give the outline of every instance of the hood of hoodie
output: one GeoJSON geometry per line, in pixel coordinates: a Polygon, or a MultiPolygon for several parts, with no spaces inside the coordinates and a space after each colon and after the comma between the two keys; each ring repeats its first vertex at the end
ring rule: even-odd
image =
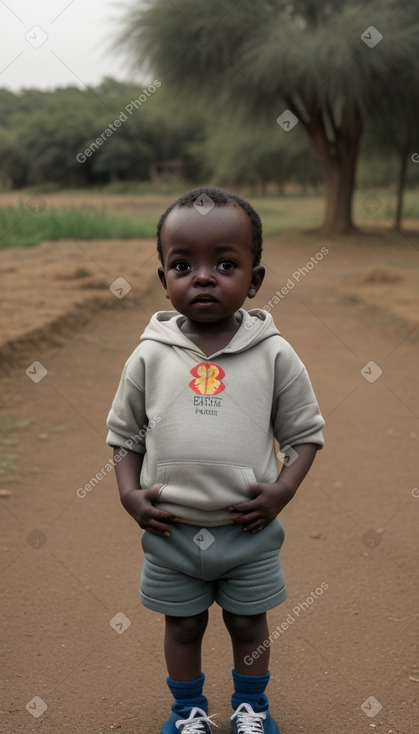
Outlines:
{"type": "MultiPolygon", "coordinates": [[[[235,353],[243,351],[267,338],[280,335],[279,331],[276,327],[270,314],[262,309],[255,308],[248,311],[240,308],[236,313],[241,322],[238,330],[228,345],[220,351],[224,353],[235,353]]],[[[175,311],[159,311],[153,315],[148,325],[140,338],[141,342],[151,340],[201,353],[200,349],[179,329],[186,318],[175,311]]]]}

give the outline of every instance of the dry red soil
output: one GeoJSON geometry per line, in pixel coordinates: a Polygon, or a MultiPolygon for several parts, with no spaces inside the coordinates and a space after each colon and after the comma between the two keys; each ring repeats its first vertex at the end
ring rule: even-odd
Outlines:
{"type": "MultiPolygon", "coordinates": [[[[123,365],[153,312],[170,307],[156,276],[157,261],[153,241],[79,243],[64,241],[35,248],[0,252],[3,300],[0,328],[3,366],[1,382],[0,469],[2,623],[2,731],[12,734],[69,732],[84,734],[117,730],[123,734],[158,734],[170,708],[162,644],[164,618],[140,606],[138,588],[142,560],[139,529],[118,502],[113,471],[108,471],[111,452],[105,444],[105,421],[123,365]],[[118,298],[108,287],[121,277],[132,287],[124,297],[118,298]]],[[[265,244],[267,275],[260,294],[247,307],[266,305],[279,292],[282,298],[271,308],[274,321],[307,365],[326,420],[326,444],[296,496],[280,515],[287,534],[282,555],[289,599],[268,614],[272,631],[270,701],[283,734],[326,734],[347,733],[417,734],[419,678],[417,659],[419,456],[419,241],[417,235],[384,240],[383,248],[368,248],[340,239],[330,242],[307,236],[289,244],[285,233],[281,242],[265,244]],[[323,246],[329,251],[311,268],[305,267],[323,246]]],[[[221,734],[229,731],[232,662],[228,637],[218,607],[212,607],[203,652],[206,691],[221,734]]]]}

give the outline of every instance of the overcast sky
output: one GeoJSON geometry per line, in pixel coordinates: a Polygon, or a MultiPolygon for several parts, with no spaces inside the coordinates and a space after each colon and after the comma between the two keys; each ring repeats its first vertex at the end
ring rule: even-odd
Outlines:
{"type": "Polygon", "coordinates": [[[0,0],[0,87],[15,91],[25,88],[53,89],[59,86],[75,85],[81,88],[98,84],[107,75],[122,81],[134,80],[141,81],[140,76],[132,73],[125,57],[108,50],[116,32],[118,19],[122,17],[124,5],[113,0],[0,0]]]}

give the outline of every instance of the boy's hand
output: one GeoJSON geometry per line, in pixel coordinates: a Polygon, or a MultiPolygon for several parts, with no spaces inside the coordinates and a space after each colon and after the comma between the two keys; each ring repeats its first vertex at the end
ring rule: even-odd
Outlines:
{"type": "Polygon", "coordinates": [[[238,517],[234,518],[232,522],[243,525],[244,531],[250,531],[254,533],[261,530],[275,518],[283,508],[293,497],[296,490],[292,490],[282,481],[277,481],[273,483],[255,483],[249,484],[249,490],[255,498],[251,500],[231,506],[228,509],[232,512],[240,513],[238,517]]]}
{"type": "Polygon", "coordinates": [[[140,526],[141,528],[159,536],[170,536],[170,533],[174,526],[179,520],[172,514],[156,508],[153,503],[157,501],[162,484],[156,484],[148,489],[132,489],[125,493],[121,500],[124,507],[127,511],[140,526]]]}
{"type": "Polygon", "coordinates": [[[249,485],[249,491],[256,498],[227,508],[231,511],[241,513],[232,521],[243,525],[244,530],[254,532],[261,530],[274,519],[283,508],[294,496],[299,486],[309,470],[318,449],[318,445],[311,443],[299,444],[295,447],[291,446],[294,450],[296,457],[288,466],[284,464],[280,473],[275,482],[271,483],[258,482],[249,485]]]}

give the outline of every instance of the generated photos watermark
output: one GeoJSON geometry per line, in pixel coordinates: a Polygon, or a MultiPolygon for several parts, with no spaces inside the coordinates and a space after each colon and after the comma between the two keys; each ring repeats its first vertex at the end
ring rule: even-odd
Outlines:
{"type": "Polygon", "coordinates": [[[132,288],[128,282],[121,275],[110,284],[109,289],[113,294],[119,300],[123,298],[130,292],[132,288]]]}
{"type": "Polygon", "coordinates": [[[36,695],[26,704],[25,708],[34,718],[38,718],[46,711],[48,707],[46,703],[40,697],[36,695]]]}
{"type": "Polygon", "coordinates": [[[211,532],[207,528],[203,527],[197,532],[193,538],[193,542],[204,551],[206,550],[214,543],[215,539],[211,532]]]}
{"type": "Polygon", "coordinates": [[[383,371],[379,365],[375,362],[371,360],[362,368],[360,372],[365,379],[370,383],[374,383],[383,373],[383,371]]]}
{"type": "Polygon", "coordinates": [[[26,370],[26,374],[34,383],[38,383],[48,374],[48,370],[46,368],[42,363],[38,361],[34,361],[26,370]]]}
{"type": "Polygon", "coordinates": [[[360,37],[364,44],[370,48],[374,48],[383,38],[382,34],[376,27],[371,25],[362,33],[360,37]]]}
{"type": "Polygon", "coordinates": [[[106,477],[122,459],[127,455],[128,451],[133,449],[134,445],[138,445],[142,443],[148,431],[152,430],[161,420],[161,416],[157,414],[146,424],[144,424],[142,429],[137,434],[133,434],[125,442],[125,447],[121,447],[118,453],[113,458],[109,459],[106,463],[83,487],[79,487],[76,491],[77,496],[82,499],[98,485],[100,481],[106,477]]]}
{"type": "Polygon", "coordinates": [[[121,634],[126,631],[131,624],[131,620],[122,612],[118,612],[109,622],[109,624],[114,630],[117,634],[121,634]]]}
{"type": "Polygon", "coordinates": [[[298,118],[291,110],[287,109],[276,119],[277,124],[286,132],[291,131],[299,122],[298,118]]]}
{"type": "Polygon", "coordinates": [[[246,665],[250,666],[262,655],[269,649],[273,642],[279,638],[284,632],[288,630],[291,625],[306,611],[312,607],[316,600],[320,598],[329,587],[327,583],[323,581],[314,591],[311,591],[309,596],[292,608],[291,612],[289,612],[285,620],[275,627],[267,638],[250,654],[245,656],[243,660],[246,665]]]}
{"type": "Polygon", "coordinates": [[[361,705],[361,710],[370,718],[375,717],[383,708],[381,703],[373,696],[369,696],[361,705]]]}
{"type": "Polygon", "coordinates": [[[298,452],[294,448],[289,445],[282,446],[278,451],[276,455],[280,462],[285,466],[289,466],[293,464],[298,458],[298,452]]]}
{"type": "Polygon", "coordinates": [[[148,98],[152,96],[161,85],[160,80],[154,80],[138,97],[128,103],[113,122],[108,124],[107,128],[85,149],[76,155],[76,161],[81,164],[85,163],[88,158],[92,157],[95,152],[128,120],[130,116],[144,104],[148,98]]]}
{"type": "MultiPolygon", "coordinates": [[[[285,285],[278,289],[275,293],[263,307],[264,310],[270,313],[277,304],[281,302],[300,281],[310,273],[324,258],[329,252],[328,247],[322,246],[319,251],[314,254],[307,263],[294,271],[287,281],[285,285]]],[[[251,330],[255,323],[260,323],[258,317],[252,317],[245,325],[246,330],[251,330]]]]}
{"type": "Polygon", "coordinates": [[[207,213],[213,209],[215,205],[212,199],[207,194],[203,193],[194,201],[193,206],[200,214],[205,216],[207,213]]]}

